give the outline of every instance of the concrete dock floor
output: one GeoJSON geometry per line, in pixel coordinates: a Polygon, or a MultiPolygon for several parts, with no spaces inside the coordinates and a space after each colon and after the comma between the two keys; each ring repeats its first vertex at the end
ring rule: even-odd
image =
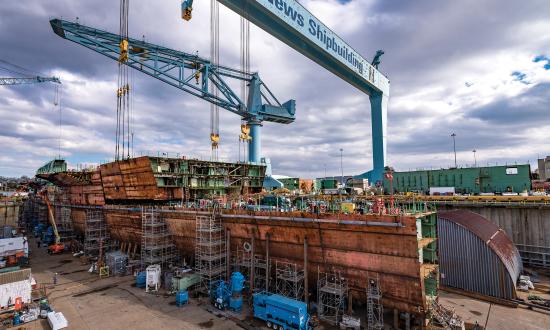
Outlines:
{"type": "MultiPolygon", "coordinates": [[[[133,276],[99,278],[97,274],[88,273],[89,265],[83,265],[69,253],[58,255],[47,255],[45,248],[37,249],[35,243],[31,242],[32,253],[31,260],[32,273],[38,283],[45,283],[47,287],[47,295],[53,309],[58,312],[62,312],[69,322],[69,329],[242,329],[234,321],[218,317],[206,310],[205,302],[198,299],[191,299],[190,304],[180,308],[176,306],[174,296],[165,297],[161,294],[146,293],[144,289],[136,288],[133,276]],[[53,275],[58,272],[57,285],[53,286],[53,275]]],[[[46,320],[25,324],[25,329],[50,329],[46,320]]]]}
{"type": "MultiPolygon", "coordinates": [[[[242,329],[239,319],[254,327],[262,328],[262,323],[249,317],[235,315],[229,318],[218,316],[208,311],[209,303],[204,299],[192,299],[189,305],[180,308],[175,306],[175,300],[173,296],[166,297],[161,294],[146,293],[144,289],[135,288],[133,276],[101,278],[88,272],[89,265],[83,265],[69,253],[51,256],[47,254],[45,248],[37,249],[35,242],[31,238],[30,245],[32,250],[31,261],[32,272],[37,282],[46,284],[49,301],[55,310],[64,314],[70,324],[68,329],[242,329]],[[52,282],[54,273],[58,273],[58,283],[54,286],[52,282]]],[[[455,294],[441,292],[440,301],[443,305],[453,308],[469,325],[476,322],[490,330],[511,330],[550,329],[550,312],[544,313],[522,308],[509,308],[455,294]]],[[[18,329],[50,329],[46,320],[40,320],[25,325],[18,329]]]]}
{"type": "Polygon", "coordinates": [[[476,321],[482,326],[489,330],[515,330],[550,330],[550,312],[542,312],[530,310],[524,307],[512,308],[499,305],[475,299],[452,293],[440,292],[439,300],[442,305],[455,309],[456,313],[468,324],[474,325],[476,321]]]}

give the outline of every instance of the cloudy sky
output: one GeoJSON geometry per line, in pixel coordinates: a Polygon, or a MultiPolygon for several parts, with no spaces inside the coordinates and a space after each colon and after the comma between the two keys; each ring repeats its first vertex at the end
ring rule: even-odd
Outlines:
{"type": "MultiPolygon", "coordinates": [[[[392,80],[388,116],[388,164],[399,170],[450,166],[454,163],[451,133],[455,132],[458,163],[465,166],[473,164],[473,149],[477,150],[477,164],[531,163],[536,168],[535,158],[550,154],[550,7],[547,0],[465,0],[461,1],[303,0],[302,4],[369,60],[378,48],[385,50],[380,69],[392,80]]],[[[115,147],[117,66],[114,61],[55,35],[50,28],[49,19],[59,17],[113,32],[118,32],[118,1],[35,0],[15,1],[3,0],[0,9],[0,69],[11,63],[42,74],[59,76],[63,83],[61,95],[61,155],[72,165],[101,163],[113,158],[115,147]]],[[[370,108],[368,97],[311,61],[256,27],[251,28],[251,65],[280,100],[296,99],[297,121],[289,125],[266,123],[263,130],[263,155],[271,158],[275,174],[310,177],[340,174],[339,148],[344,148],[344,172],[357,175],[372,167],[370,108]]],[[[210,156],[209,104],[138,72],[133,72],[135,154],[164,152],[206,158],[210,156]]],[[[23,86],[0,87],[0,176],[32,175],[36,168],[59,154],[59,107],[53,106],[54,88],[49,83],[23,86]]],[[[130,0],[130,35],[156,44],[209,57],[209,1],[195,0],[192,22],[180,20],[179,0],[130,0]]],[[[220,63],[239,68],[239,17],[221,5],[220,63]]],[[[239,156],[238,139],[240,120],[236,115],[220,110],[220,159],[237,160],[239,156]]],[[[1,77],[11,74],[4,70],[1,77]]]]}

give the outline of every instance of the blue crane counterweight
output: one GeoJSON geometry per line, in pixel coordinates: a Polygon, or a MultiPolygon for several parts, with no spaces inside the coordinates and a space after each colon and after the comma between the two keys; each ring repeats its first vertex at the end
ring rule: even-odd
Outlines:
{"type": "MultiPolygon", "coordinates": [[[[295,119],[295,100],[290,100],[281,104],[256,73],[251,73],[213,64],[208,60],[195,55],[189,54],[128,37],[127,52],[127,57],[124,64],[186,92],[201,98],[226,110],[236,114],[249,124],[252,138],[249,144],[249,162],[260,163],[261,145],[260,131],[263,121],[287,124],[292,123],[295,119]],[[229,79],[244,80],[249,87],[248,100],[242,100],[229,84],[229,79]],[[218,96],[210,91],[209,84],[214,84],[219,91],[218,96]]],[[[122,51],[120,45],[121,36],[97,29],[58,19],[52,19],[50,23],[54,31],[58,36],[84,46],[118,62],[122,51]]]]}

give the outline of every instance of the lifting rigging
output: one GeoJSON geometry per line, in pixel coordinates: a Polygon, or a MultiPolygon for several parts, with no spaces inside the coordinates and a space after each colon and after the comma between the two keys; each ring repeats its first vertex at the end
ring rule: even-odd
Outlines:
{"type": "Polygon", "coordinates": [[[292,123],[295,119],[295,100],[290,100],[281,104],[261,79],[258,73],[246,72],[213,63],[209,60],[190,54],[149,43],[142,40],[127,38],[123,48],[120,47],[120,35],[107,32],[97,29],[59,19],[52,19],[50,23],[54,31],[58,36],[84,46],[114,60],[118,60],[122,53],[126,59],[124,65],[140,71],[188,93],[201,98],[241,117],[250,126],[251,140],[249,147],[248,162],[260,163],[260,129],[263,122],[272,122],[286,124],[292,123]],[[249,97],[244,101],[230,86],[230,80],[245,81],[249,97]],[[209,87],[212,83],[220,93],[216,96],[209,87]]]}
{"type": "Polygon", "coordinates": [[[130,95],[129,70],[127,65],[125,65],[128,60],[129,43],[128,42],[128,24],[129,0],[120,0],[120,9],[119,44],[120,52],[118,60],[118,85],[116,93],[117,97],[117,118],[116,133],[115,160],[130,158],[130,146],[132,137],[130,130],[130,120],[131,112],[130,95]]]}
{"type": "MultiPolygon", "coordinates": [[[[250,72],[250,28],[249,21],[244,17],[240,17],[240,68],[242,72],[250,72]]],[[[241,120],[241,133],[239,136],[239,155],[240,153],[240,149],[242,144],[244,158],[246,159],[246,151],[251,139],[250,134],[250,128],[245,121],[241,120]]],[[[241,81],[241,95],[242,99],[247,99],[248,95],[245,81],[241,81]]]]}
{"type": "MultiPolygon", "coordinates": [[[[210,39],[211,42],[210,47],[210,56],[212,64],[216,65],[219,64],[219,3],[215,0],[211,0],[210,3],[211,14],[210,21],[211,24],[210,29],[211,34],[210,39]]],[[[212,161],[218,161],[218,148],[220,140],[219,129],[219,106],[211,102],[210,107],[210,134],[212,153],[212,161]]],[[[210,86],[214,95],[218,97],[219,95],[219,91],[213,83],[210,86]]]]}

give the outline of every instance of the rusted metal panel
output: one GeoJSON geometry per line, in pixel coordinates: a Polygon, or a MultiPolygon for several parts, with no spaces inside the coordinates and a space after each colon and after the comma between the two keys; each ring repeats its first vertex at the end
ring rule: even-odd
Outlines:
{"type": "MultiPolygon", "coordinates": [[[[310,283],[315,283],[317,267],[327,271],[337,269],[347,278],[354,291],[355,298],[361,301],[366,299],[363,292],[369,276],[379,275],[384,294],[384,304],[388,307],[423,315],[425,306],[418,254],[416,234],[416,218],[407,216],[400,221],[409,225],[403,228],[370,227],[363,225],[348,225],[336,222],[325,223],[286,221],[271,221],[232,217],[222,219],[224,224],[231,232],[231,245],[233,249],[255,237],[257,253],[264,254],[266,233],[270,235],[270,256],[274,259],[302,263],[303,253],[303,238],[307,235],[309,247],[308,251],[310,283]]],[[[195,234],[195,220],[196,212],[182,212],[165,210],[164,217],[178,249],[186,260],[192,261],[194,256],[195,234]]],[[[106,218],[113,237],[123,241],[140,242],[140,212],[108,210],[106,218]]],[[[395,221],[392,217],[369,216],[356,218],[366,220],[395,221]]],[[[244,217],[253,213],[230,211],[234,215],[241,213],[244,217]]]]}
{"type": "Polygon", "coordinates": [[[80,234],[84,234],[86,229],[86,213],[85,209],[77,208],[72,208],[71,211],[71,217],[73,229],[76,232],[80,234]]]}

